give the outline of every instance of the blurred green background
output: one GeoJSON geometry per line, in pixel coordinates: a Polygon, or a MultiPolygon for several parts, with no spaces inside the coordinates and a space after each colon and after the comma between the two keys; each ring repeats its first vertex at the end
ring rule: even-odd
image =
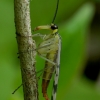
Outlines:
{"type": "MultiPolygon", "coordinates": [[[[60,74],[59,83],[58,87],[57,100],[100,100],[100,42],[99,44],[100,36],[100,1],[98,0],[93,0],[95,1],[89,0],[60,0],[59,5],[59,7],[57,15],[55,22],[58,26],[59,28],[59,32],[62,38],[61,64],[60,69],[60,74]]],[[[10,94],[21,84],[21,79],[20,66],[18,57],[17,52],[18,52],[15,32],[14,17],[14,7],[13,0],[0,0],[0,13],[1,11],[0,18],[0,100],[23,100],[23,97],[22,86],[14,95],[10,94]]],[[[33,30],[35,26],[41,25],[50,24],[52,21],[55,11],[56,5],[56,1],[58,0],[30,0],[31,18],[31,25],[33,30]]],[[[37,57],[37,64],[36,66],[37,70],[42,69],[44,66],[44,60],[43,60],[39,57],[37,57]]],[[[42,96],[41,89],[41,78],[39,81],[39,99],[44,100],[42,96]]],[[[52,78],[48,91],[49,97],[51,96],[52,84],[53,79],[52,78]]]]}

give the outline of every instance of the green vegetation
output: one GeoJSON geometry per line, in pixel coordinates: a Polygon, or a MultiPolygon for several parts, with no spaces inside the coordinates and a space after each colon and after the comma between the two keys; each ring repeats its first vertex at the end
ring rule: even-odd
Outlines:
{"type": "MultiPolygon", "coordinates": [[[[84,79],[81,78],[82,73],[83,73],[85,62],[87,59],[85,51],[88,32],[91,23],[95,10],[95,8],[93,4],[84,0],[76,1],[78,0],[60,0],[60,2],[57,16],[55,22],[59,27],[59,32],[62,38],[62,43],[61,60],[60,73],[59,84],[58,89],[57,100],[100,100],[100,91],[96,90],[95,84],[92,84],[92,82],[88,82],[88,80],[84,79]]],[[[22,100],[23,98],[22,88],[21,88],[13,95],[11,94],[15,88],[21,84],[21,80],[20,65],[17,53],[18,52],[15,32],[14,19],[14,12],[13,1],[11,0],[1,0],[0,3],[0,12],[3,14],[0,14],[0,100],[22,100]]],[[[47,0],[49,1],[43,0],[30,0],[31,2],[31,20],[32,29],[37,26],[39,25],[50,24],[52,20],[54,14],[56,2],[56,0],[47,0]]],[[[37,57],[37,63],[36,67],[38,67],[38,69],[41,69],[45,66],[41,66],[41,63],[43,63],[43,59],[42,61],[41,58],[37,57]]],[[[41,100],[44,100],[42,96],[41,89],[41,80],[39,80],[39,98],[41,98],[41,100]]],[[[48,93],[50,97],[52,85],[52,79],[51,82],[48,92],[48,93]]]]}

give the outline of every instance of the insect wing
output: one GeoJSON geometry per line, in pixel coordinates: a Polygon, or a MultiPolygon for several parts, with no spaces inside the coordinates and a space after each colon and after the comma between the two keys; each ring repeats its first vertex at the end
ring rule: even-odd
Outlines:
{"type": "Polygon", "coordinates": [[[51,100],[56,100],[57,87],[58,83],[59,75],[60,61],[60,57],[61,47],[61,39],[59,35],[59,44],[57,45],[59,45],[57,57],[56,61],[57,65],[56,65],[54,77],[53,88],[52,93],[51,100]]]}

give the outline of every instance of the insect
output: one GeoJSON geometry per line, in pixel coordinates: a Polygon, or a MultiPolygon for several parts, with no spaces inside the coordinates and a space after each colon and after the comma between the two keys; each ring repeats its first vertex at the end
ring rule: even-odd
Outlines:
{"type": "Polygon", "coordinates": [[[33,30],[35,31],[43,29],[51,30],[51,33],[47,35],[35,34],[38,36],[42,37],[43,41],[43,42],[40,43],[37,49],[38,54],[44,59],[46,60],[45,65],[45,66],[42,79],[42,89],[43,97],[46,99],[44,100],[49,100],[49,98],[47,94],[47,89],[51,78],[54,72],[54,77],[53,88],[52,93],[51,100],[56,100],[57,85],[58,83],[59,74],[60,60],[61,43],[61,38],[59,34],[58,33],[58,29],[57,25],[53,24],[57,13],[59,0],[57,0],[57,5],[55,15],[51,24],[52,25],[46,25],[38,26],[33,30]]]}
{"type": "MultiPolygon", "coordinates": [[[[59,0],[57,0],[57,5],[54,17],[52,23],[50,25],[46,25],[38,26],[33,30],[35,31],[43,29],[51,30],[51,33],[47,35],[43,35],[39,33],[33,35],[33,37],[38,36],[40,36],[43,40],[43,42],[41,42],[36,50],[40,57],[41,57],[45,60],[46,60],[45,64],[45,68],[43,70],[42,84],[42,88],[43,98],[44,96],[45,100],[49,100],[49,98],[47,94],[47,89],[51,78],[54,72],[54,77],[53,88],[52,93],[51,100],[56,100],[57,87],[58,83],[59,74],[60,60],[61,43],[61,38],[58,32],[58,26],[54,24],[54,21],[56,17],[58,8],[59,0]]],[[[24,84],[22,84],[11,94],[13,94],[24,84]]]]}

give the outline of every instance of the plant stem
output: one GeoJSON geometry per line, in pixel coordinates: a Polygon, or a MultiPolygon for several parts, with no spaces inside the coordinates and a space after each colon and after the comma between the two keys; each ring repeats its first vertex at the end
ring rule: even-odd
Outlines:
{"type": "Polygon", "coordinates": [[[18,46],[18,50],[20,62],[21,70],[22,78],[23,88],[24,96],[24,100],[38,100],[38,92],[37,87],[38,89],[36,75],[35,65],[35,61],[36,51],[35,52],[36,47],[35,42],[32,38],[30,21],[30,0],[14,0],[14,5],[15,21],[16,35],[18,46]]]}

